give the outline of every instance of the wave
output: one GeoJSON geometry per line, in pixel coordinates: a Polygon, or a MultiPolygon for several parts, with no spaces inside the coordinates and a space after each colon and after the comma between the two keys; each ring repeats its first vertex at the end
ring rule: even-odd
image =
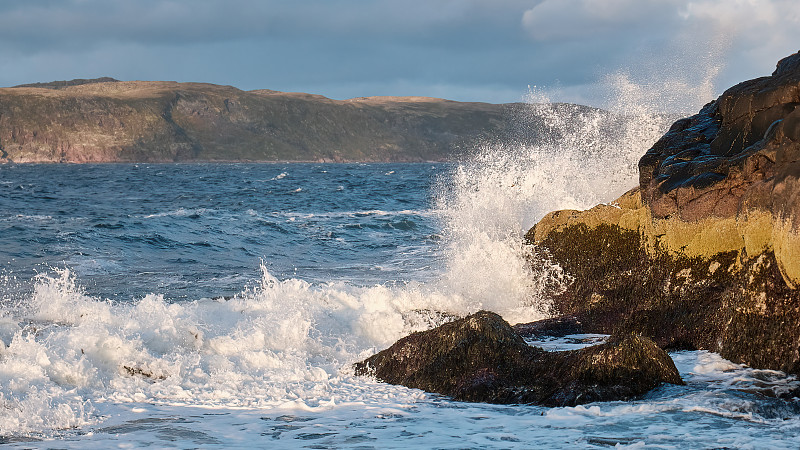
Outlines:
{"type": "MultiPolygon", "coordinates": [[[[6,309],[0,325],[0,406],[0,434],[29,432],[85,425],[98,420],[92,405],[98,401],[249,407],[281,406],[295,401],[313,408],[335,400],[364,401],[363,379],[353,379],[350,364],[371,354],[407,334],[429,328],[476,309],[472,301],[457,294],[437,292],[420,283],[395,286],[354,287],[341,283],[314,285],[298,279],[278,280],[262,266],[262,277],[258,284],[229,299],[205,299],[176,303],[167,302],[161,295],[151,294],[132,303],[114,302],[85,295],[68,268],[37,276],[32,296],[14,308],[6,309]]],[[[379,395],[400,388],[386,387],[379,395]]]]}
{"type": "MultiPolygon", "coordinates": [[[[435,396],[353,375],[350,365],[406,334],[436,326],[472,309],[470,301],[458,295],[432,291],[424,284],[359,288],[340,283],[314,285],[297,279],[277,280],[265,268],[257,284],[232,297],[173,303],[154,293],[131,303],[113,302],[86,295],[66,268],[38,276],[29,300],[3,310],[0,325],[0,436],[36,435],[45,431],[89,426],[105,421],[111,405],[189,406],[283,411],[338,411],[362,410],[365,405],[380,405],[384,409],[422,409],[421,417],[441,412],[435,396]]],[[[681,415],[703,414],[750,423],[783,426],[785,417],[797,417],[797,402],[769,401],[766,397],[798,389],[798,381],[779,372],[749,369],[707,352],[680,352],[671,354],[688,386],[665,386],[641,401],[562,408],[523,410],[486,406],[470,411],[502,417],[542,417],[542,426],[579,421],[599,433],[603,426],[624,432],[630,424],[650,422],[659,417],[670,423],[681,415]]],[[[118,408],[127,412],[140,406],[118,408]]]]}
{"type": "MultiPolygon", "coordinates": [[[[423,211],[355,210],[319,213],[245,212],[283,230],[274,220],[301,221],[317,218],[380,219],[377,225],[414,229],[414,216],[426,215],[436,217],[442,232],[431,233],[444,256],[430,258],[437,276],[427,281],[361,286],[335,280],[315,284],[296,278],[277,279],[262,262],[260,279],[231,298],[201,298],[173,303],[157,292],[130,302],[117,302],[87,295],[69,269],[53,270],[35,277],[32,294],[0,311],[0,435],[27,433],[81,426],[102,421],[98,404],[140,402],[163,405],[219,406],[245,408],[281,407],[303,409],[328,408],[335,404],[371,402],[395,404],[425,398],[423,393],[352,376],[351,364],[409,334],[482,309],[494,310],[513,323],[537,320],[549,315],[546,290],[559,289],[569,280],[560,268],[537,255],[535,248],[523,244],[522,235],[547,212],[558,209],[583,209],[612,199],[636,185],[636,162],[643,149],[660,136],[671,119],[639,107],[631,86],[625,86],[628,103],[615,112],[588,110],[564,115],[564,107],[532,94],[526,112],[538,117],[544,134],[526,143],[484,143],[473,155],[452,166],[437,184],[433,208],[423,211]]],[[[191,218],[220,213],[213,209],[178,208],[142,218],[191,218]]],[[[163,250],[185,245],[156,233],[129,238],[163,250]]],[[[595,414],[609,409],[572,409],[568,414],[595,414]]]]}
{"type": "Polygon", "coordinates": [[[260,212],[253,209],[249,209],[245,212],[251,216],[263,217],[263,216],[301,219],[322,218],[326,219],[339,218],[352,218],[390,216],[414,216],[431,217],[437,214],[434,210],[396,210],[392,211],[382,210],[359,210],[337,211],[313,212],[272,211],[266,211],[260,212]]]}
{"type": "Polygon", "coordinates": [[[210,210],[206,208],[199,208],[193,209],[179,208],[175,210],[141,216],[146,219],[158,218],[171,217],[177,217],[198,218],[208,213],[215,213],[219,211],[210,210]]]}

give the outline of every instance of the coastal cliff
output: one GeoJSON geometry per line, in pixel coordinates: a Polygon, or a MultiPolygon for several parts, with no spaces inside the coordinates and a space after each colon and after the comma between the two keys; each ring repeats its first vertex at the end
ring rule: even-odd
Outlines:
{"type": "Polygon", "coordinates": [[[158,162],[185,161],[421,161],[450,159],[462,144],[507,134],[514,126],[508,119],[520,104],[467,103],[420,97],[369,97],[338,101],[316,95],[265,90],[243,91],[233,87],[208,84],[149,81],[119,81],[109,78],[23,85],[0,89],[0,162],[158,162]]]}
{"type": "Polygon", "coordinates": [[[617,200],[585,211],[559,211],[549,214],[528,232],[526,240],[564,269],[573,280],[566,290],[553,297],[553,314],[577,324],[583,331],[615,334],[634,332],[651,338],[661,347],[675,349],[705,349],[719,353],[725,358],[755,367],[800,374],[800,155],[800,53],[781,60],[772,75],[740,83],[703,108],[698,114],[678,121],[639,161],[640,184],[617,200]]]}

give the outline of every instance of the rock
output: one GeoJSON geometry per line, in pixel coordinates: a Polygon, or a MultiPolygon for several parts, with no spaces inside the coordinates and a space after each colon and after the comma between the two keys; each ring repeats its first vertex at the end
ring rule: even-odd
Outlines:
{"type": "Polygon", "coordinates": [[[734,86],[694,116],[678,121],[640,160],[640,185],[611,205],[600,205],[587,211],[559,211],[547,215],[526,235],[527,240],[574,278],[572,284],[564,291],[553,296],[553,314],[574,317],[588,333],[642,333],[664,348],[710,349],[733,361],[756,367],[800,373],[800,277],[800,136],[797,132],[800,113],[800,53],[781,60],[773,74],[734,86]]]}
{"type": "Polygon", "coordinates": [[[508,404],[521,403],[551,406],[566,406],[598,401],[630,399],[644,394],[662,383],[683,384],[671,358],[650,340],[640,336],[628,335],[612,339],[607,343],[575,351],[551,352],[526,344],[521,335],[497,314],[483,311],[451,322],[431,330],[415,333],[400,340],[390,347],[355,365],[356,375],[373,375],[379,380],[449,396],[457,400],[508,404]]]}
{"type": "Polygon", "coordinates": [[[576,317],[568,316],[561,316],[559,317],[549,318],[530,323],[517,324],[513,326],[514,330],[524,337],[561,337],[574,334],[582,334],[585,332],[581,323],[576,317]]]}
{"type": "MultiPolygon", "coordinates": [[[[766,251],[774,252],[785,281],[792,287],[800,283],[800,261],[798,252],[800,223],[800,181],[800,163],[800,108],[800,52],[781,60],[773,75],[744,82],[727,90],[719,99],[707,105],[695,116],[676,122],[672,129],[645,154],[639,163],[641,198],[655,222],[665,219],[700,225],[696,227],[680,226],[678,232],[684,235],[692,228],[702,231],[710,226],[731,228],[729,238],[709,240],[705,243],[719,251],[745,251],[748,255],[757,256],[766,251]]],[[[681,246],[685,238],[673,237],[672,249],[681,246]]],[[[708,255],[710,249],[702,249],[695,254],[708,255]]]]}

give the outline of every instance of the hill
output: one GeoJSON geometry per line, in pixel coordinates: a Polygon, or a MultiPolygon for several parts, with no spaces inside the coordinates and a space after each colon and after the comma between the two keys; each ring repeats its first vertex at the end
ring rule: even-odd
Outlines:
{"type": "Polygon", "coordinates": [[[118,81],[110,78],[29,84],[0,89],[0,162],[157,162],[186,161],[421,161],[449,159],[462,144],[513,133],[513,114],[519,104],[468,103],[421,97],[372,97],[336,100],[317,95],[266,90],[245,91],[229,86],[161,81],[118,81]]]}

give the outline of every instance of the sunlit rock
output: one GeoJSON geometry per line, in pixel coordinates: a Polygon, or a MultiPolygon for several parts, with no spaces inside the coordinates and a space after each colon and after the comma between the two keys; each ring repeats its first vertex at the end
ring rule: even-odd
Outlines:
{"type": "Polygon", "coordinates": [[[587,211],[558,211],[545,216],[527,235],[527,240],[573,277],[573,284],[553,298],[553,313],[575,317],[588,332],[614,333],[635,332],[651,337],[662,347],[713,350],[731,360],[757,367],[800,373],[800,265],[800,108],[800,53],[781,60],[773,74],[734,86],[694,116],[678,121],[640,160],[640,186],[610,205],[600,205],[587,211]]]}

